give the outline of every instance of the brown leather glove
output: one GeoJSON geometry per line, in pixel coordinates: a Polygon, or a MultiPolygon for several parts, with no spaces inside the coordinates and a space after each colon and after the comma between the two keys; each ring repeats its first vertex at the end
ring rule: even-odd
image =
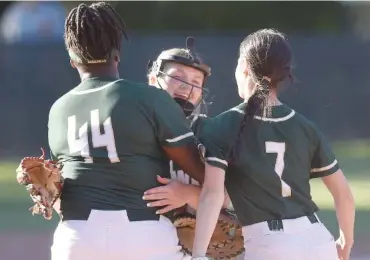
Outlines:
{"type": "MultiPolygon", "coordinates": [[[[244,246],[241,227],[233,218],[225,215],[228,213],[221,213],[221,214],[216,226],[207,250],[207,257],[217,260],[226,259],[236,259],[236,257],[244,252],[244,246]],[[228,221],[229,217],[231,221],[228,221]]],[[[177,229],[177,233],[179,238],[180,244],[185,253],[191,255],[194,240],[196,219],[194,215],[188,213],[184,213],[176,216],[173,221],[174,225],[177,229]]]]}
{"type": "Polygon", "coordinates": [[[54,161],[49,160],[45,160],[45,154],[43,149],[41,147],[42,153],[41,157],[26,157],[22,159],[20,164],[16,170],[18,183],[25,186],[35,204],[34,206],[30,208],[32,214],[43,215],[45,219],[51,220],[52,216],[53,206],[56,200],[60,197],[63,184],[63,179],[61,175],[61,165],[54,161]]]}

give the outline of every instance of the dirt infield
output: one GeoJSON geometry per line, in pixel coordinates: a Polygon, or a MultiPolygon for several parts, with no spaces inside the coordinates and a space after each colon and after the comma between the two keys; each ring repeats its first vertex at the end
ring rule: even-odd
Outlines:
{"type": "MultiPolygon", "coordinates": [[[[47,232],[30,234],[22,232],[1,232],[0,237],[0,260],[50,260],[50,247],[52,243],[52,230],[47,232]]],[[[357,238],[356,242],[351,259],[354,260],[370,260],[370,236],[363,237],[357,238]]]]}

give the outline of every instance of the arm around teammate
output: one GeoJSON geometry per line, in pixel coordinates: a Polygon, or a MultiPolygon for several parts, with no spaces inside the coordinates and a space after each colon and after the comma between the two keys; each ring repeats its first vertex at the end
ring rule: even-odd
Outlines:
{"type": "Polygon", "coordinates": [[[278,100],[277,96],[278,88],[285,79],[292,78],[292,55],[290,46],[285,35],[273,29],[262,29],[247,36],[241,44],[238,64],[235,73],[239,96],[244,99],[243,103],[213,118],[204,129],[200,140],[207,148],[205,180],[200,198],[197,214],[197,222],[193,253],[194,257],[204,257],[216,222],[217,216],[222,204],[224,183],[229,194],[239,220],[242,224],[246,260],[283,259],[300,259],[304,256],[322,260],[338,260],[338,254],[341,259],[347,260],[353,243],[354,215],[354,201],[347,182],[330,148],[322,134],[307,120],[292,109],[278,100]],[[332,236],[316,215],[318,208],[311,198],[309,179],[321,177],[334,198],[340,232],[338,251],[332,236]]]}
{"type": "MultiPolygon", "coordinates": [[[[179,105],[188,119],[188,124],[192,126],[192,129],[196,136],[201,130],[204,123],[207,119],[204,114],[198,115],[198,111],[205,107],[205,100],[208,90],[205,86],[207,79],[210,75],[211,70],[199,57],[193,50],[194,39],[188,36],[186,48],[175,48],[162,51],[155,61],[150,63],[148,76],[149,84],[157,88],[165,90],[179,105]]],[[[145,194],[144,199],[151,201],[150,206],[167,206],[158,211],[162,214],[186,204],[196,210],[198,203],[198,199],[200,192],[199,179],[193,177],[184,167],[190,167],[191,161],[185,166],[181,166],[174,161],[170,163],[172,181],[166,178],[162,178],[158,175],[158,182],[166,186],[156,187],[147,191],[145,194]]],[[[225,207],[229,205],[229,200],[225,200],[225,207]]],[[[163,111],[162,117],[166,115],[167,111],[163,111]]],[[[201,179],[200,183],[204,182],[201,179]]]]}

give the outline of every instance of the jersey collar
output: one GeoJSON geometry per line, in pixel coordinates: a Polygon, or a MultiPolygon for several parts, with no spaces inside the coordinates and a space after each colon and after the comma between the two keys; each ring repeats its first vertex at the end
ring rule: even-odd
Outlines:
{"type": "Polygon", "coordinates": [[[97,78],[90,78],[85,80],[80,83],[77,87],[70,91],[70,93],[76,95],[80,95],[87,94],[100,91],[109,87],[120,81],[123,81],[123,79],[119,79],[105,78],[95,77],[97,78]]]}
{"type": "MultiPolygon", "coordinates": [[[[255,119],[268,122],[281,122],[286,121],[293,117],[295,115],[295,111],[284,104],[280,105],[274,106],[272,108],[272,112],[270,117],[263,117],[259,115],[254,116],[255,119]]],[[[244,111],[246,104],[244,102],[231,109],[231,111],[234,111],[245,115],[244,111]]]]}

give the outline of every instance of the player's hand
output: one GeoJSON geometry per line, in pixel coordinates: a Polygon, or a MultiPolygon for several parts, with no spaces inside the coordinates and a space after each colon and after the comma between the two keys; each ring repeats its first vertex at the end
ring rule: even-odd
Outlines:
{"type": "Polygon", "coordinates": [[[350,259],[350,255],[353,244],[352,242],[346,242],[344,238],[342,237],[340,237],[336,242],[338,255],[339,259],[340,260],[348,260],[350,259]]]}
{"type": "Polygon", "coordinates": [[[188,185],[178,182],[178,181],[160,177],[161,176],[157,176],[157,181],[165,186],[156,187],[146,191],[144,194],[143,199],[150,202],[146,205],[149,207],[163,207],[157,211],[157,214],[163,214],[183,206],[187,203],[186,196],[187,192],[186,187],[188,185]]]}

